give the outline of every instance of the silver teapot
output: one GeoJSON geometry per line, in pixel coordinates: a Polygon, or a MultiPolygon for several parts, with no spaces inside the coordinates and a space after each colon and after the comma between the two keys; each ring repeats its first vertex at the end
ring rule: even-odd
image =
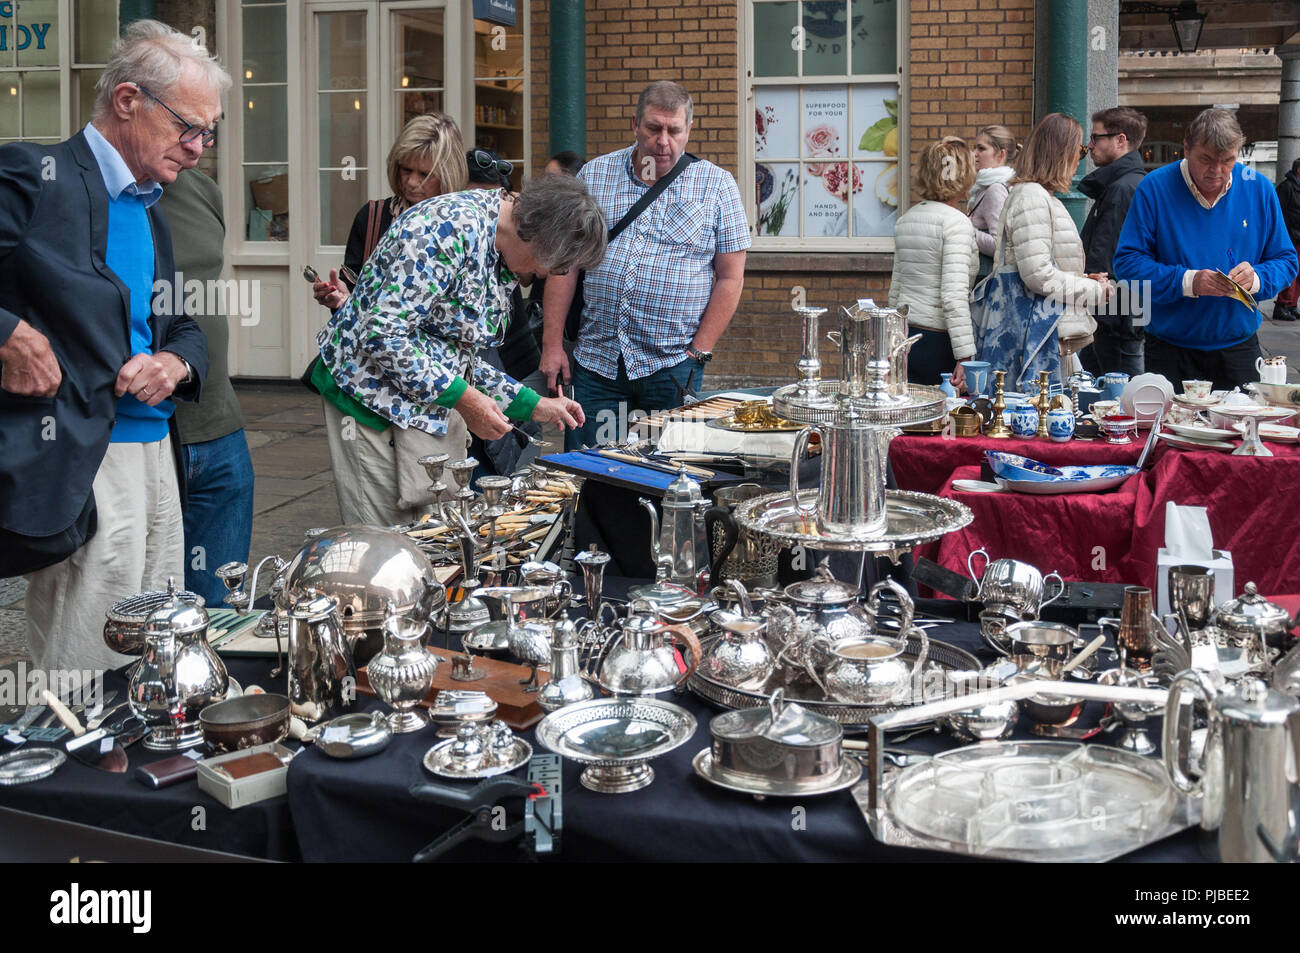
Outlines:
{"type": "Polygon", "coordinates": [[[699,588],[699,574],[708,566],[708,549],[704,527],[703,514],[711,502],[702,496],[698,483],[682,469],[665,490],[661,503],[663,514],[661,521],[651,500],[639,497],[638,501],[650,516],[651,554],[656,567],[656,582],[670,582],[696,592],[699,588]]]}
{"type": "Polygon", "coordinates": [[[829,660],[829,646],[841,639],[870,636],[874,630],[871,614],[857,603],[859,587],[835,579],[824,560],[817,568],[813,578],[788,585],[784,591],[784,596],[795,612],[797,629],[794,638],[810,655],[812,662],[821,670],[829,660]]]}
{"type": "Polygon", "coordinates": [[[130,710],[150,728],[143,745],[153,751],[176,751],[196,746],[204,741],[198,713],[207,704],[225,699],[229,683],[227,668],[207,642],[208,616],[203,606],[184,601],[169,577],[168,599],[148,616],[144,626],[144,645],[140,662],[133,671],[128,686],[130,710]]]}
{"type": "Polygon", "coordinates": [[[599,672],[599,682],[602,688],[616,695],[653,695],[684,686],[701,661],[701,646],[694,632],[687,625],[663,625],[654,617],[652,606],[641,600],[635,600],[629,606],[627,618],[620,620],[620,631],[609,640],[599,672]],[[690,650],[690,662],[686,672],[680,672],[675,661],[673,639],[681,639],[690,650]]]}

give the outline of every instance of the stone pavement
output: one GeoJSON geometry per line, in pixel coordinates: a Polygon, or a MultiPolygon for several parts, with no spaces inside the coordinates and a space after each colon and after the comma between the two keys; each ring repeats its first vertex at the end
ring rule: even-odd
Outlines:
{"type": "MultiPolygon", "coordinates": [[[[236,388],[246,420],[246,432],[256,476],[251,562],[271,552],[289,556],[301,546],[305,528],[336,525],[339,515],[330,467],[320,399],[296,382],[236,382],[236,388]]],[[[24,579],[0,579],[0,667],[11,667],[27,656],[24,634],[23,598],[26,588],[24,579]]],[[[1287,354],[1290,381],[1300,383],[1300,322],[1277,322],[1265,320],[1259,336],[1266,354],[1287,354]]],[[[1271,315],[1272,302],[1263,303],[1264,314],[1271,315]]],[[[722,384],[709,380],[710,389],[722,384]]],[[[545,439],[555,439],[555,433],[548,432],[545,439]]]]}

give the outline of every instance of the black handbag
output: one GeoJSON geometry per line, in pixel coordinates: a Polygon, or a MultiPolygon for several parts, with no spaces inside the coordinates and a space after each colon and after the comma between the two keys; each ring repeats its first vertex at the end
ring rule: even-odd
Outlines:
{"type": "MultiPolygon", "coordinates": [[[[674,167],[666,174],[654,183],[615,225],[608,232],[607,243],[611,242],[655,200],[688,165],[699,160],[696,156],[684,152],[674,167]]],[[[585,301],[583,291],[585,271],[580,273],[573,297],[566,318],[564,332],[565,338],[572,342],[577,340],[585,301]]]]}

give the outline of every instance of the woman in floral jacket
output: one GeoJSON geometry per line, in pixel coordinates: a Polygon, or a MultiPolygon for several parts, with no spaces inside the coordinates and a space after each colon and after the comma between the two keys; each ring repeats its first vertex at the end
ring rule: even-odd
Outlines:
{"type": "Polygon", "coordinates": [[[388,525],[412,521],[428,506],[427,478],[416,462],[418,455],[442,450],[455,459],[465,456],[464,439],[447,439],[449,409],[454,407],[472,433],[490,441],[506,434],[513,420],[560,423],[573,429],[585,421],[580,405],[565,398],[545,398],[474,357],[478,349],[501,339],[511,312],[511,293],[519,282],[594,266],[602,261],[607,227],[598,206],[578,181],[567,177],[545,176],[531,181],[519,195],[496,191],[457,192],[419,203],[397,218],[362,269],[351,295],[317,336],[321,359],[312,380],[323,397],[332,466],[344,522],[388,525]],[[444,439],[445,448],[420,440],[418,452],[403,453],[403,433],[412,430],[444,439]]]}

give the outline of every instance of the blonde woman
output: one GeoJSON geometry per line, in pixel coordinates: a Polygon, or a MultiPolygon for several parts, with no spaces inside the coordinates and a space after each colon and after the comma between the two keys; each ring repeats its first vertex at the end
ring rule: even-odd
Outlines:
{"type": "Polygon", "coordinates": [[[1068,355],[1090,343],[1096,324],[1089,311],[1106,300],[1110,288],[1105,275],[1085,275],[1083,243],[1069,214],[1053,193],[1068,191],[1074,173],[1084,155],[1082,129],[1076,120],[1058,112],[1044,117],[1032,131],[1016,161],[1016,173],[1001,219],[994,271],[975,288],[973,309],[979,358],[1007,372],[1007,389],[1021,391],[1042,371],[1048,371],[1054,381],[1060,381],[1062,354],[1068,355]]]}
{"type": "Polygon", "coordinates": [[[939,142],[928,145],[920,153],[916,183],[922,200],[902,215],[895,228],[895,255],[889,298],[891,308],[907,304],[910,333],[922,335],[909,354],[908,373],[910,382],[937,385],[941,374],[951,371],[954,388],[963,384],[960,362],[976,354],[968,300],[978,263],[974,230],[962,207],[976,175],[971,149],[963,139],[947,136],[939,142]]]}
{"type": "MultiPolygon", "coordinates": [[[[361,207],[354,220],[345,249],[344,266],[355,277],[383,234],[387,231],[395,218],[408,208],[424,200],[447,193],[461,191],[468,187],[468,172],[462,135],[455,121],[444,113],[435,112],[415,117],[408,122],[391,147],[387,159],[387,178],[393,194],[389,199],[372,200],[361,207]]],[[[352,282],[342,279],[337,271],[331,270],[329,280],[315,282],[313,292],[318,303],[336,311],[351,290],[352,282]]]]}
{"type": "Polygon", "coordinates": [[[967,212],[974,228],[980,257],[979,277],[990,273],[996,245],[999,221],[1009,190],[1008,182],[1016,173],[1010,163],[1016,158],[1017,150],[1016,140],[1009,129],[1002,125],[989,125],[979,129],[974,146],[974,159],[976,178],[967,205],[967,212]]]}

